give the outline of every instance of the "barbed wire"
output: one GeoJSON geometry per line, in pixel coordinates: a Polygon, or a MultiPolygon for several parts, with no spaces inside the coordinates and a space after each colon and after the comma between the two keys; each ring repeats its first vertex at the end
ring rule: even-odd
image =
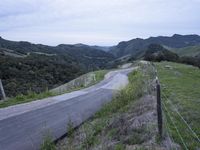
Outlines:
{"type": "MultiPolygon", "coordinates": [[[[164,122],[168,132],[167,132],[170,139],[171,148],[173,148],[172,143],[175,143],[173,139],[172,134],[170,132],[170,128],[168,124],[166,114],[164,113],[163,112],[164,116],[164,122]]],[[[175,149],[177,150],[176,146],[175,149]]]]}
{"type": "MultiPolygon", "coordinates": [[[[172,104],[173,108],[178,115],[184,123],[185,125],[186,123],[186,125],[191,133],[192,133],[193,137],[195,137],[198,141],[199,143],[200,141],[200,140],[197,134],[196,133],[184,118],[180,113],[177,108],[178,107],[174,105],[170,99],[168,99],[166,95],[162,92],[162,93],[166,99],[166,100],[170,101],[169,102],[171,106],[172,104]]],[[[181,140],[181,141],[183,144],[185,148],[185,149],[189,150],[188,149],[185,143],[183,138],[180,133],[176,125],[175,124],[175,123],[172,117],[169,113],[167,109],[167,108],[163,102],[162,103],[167,113],[168,114],[171,121],[176,130],[176,131],[178,134],[181,140]]],[[[157,74],[156,73],[157,73],[157,69],[153,63],[152,67],[155,73],[156,78],[158,80],[157,74]]],[[[167,121],[166,123],[167,127],[170,131],[170,129],[167,124],[167,121]]]]}
{"type": "Polygon", "coordinates": [[[170,115],[168,110],[164,103],[161,104],[163,105],[165,110],[169,117],[173,125],[176,130],[177,133],[181,140],[181,141],[183,144],[186,150],[189,150],[186,145],[183,138],[180,133],[174,121],[172,116],[170,115]]]}
{"type": "Polygon", "coordinates": [[[169,99],[167,97],[164,93],[165,92],[162,92],[166,100],[168,100],[168,101],[178,115],[181,119],[186,125],[191,132],[198,141],[200,144],[200,140],[198,136],[194,130],[192,128],[187,122],[184,118],[180,113],[178,110],[176,105],[172,103],[173,102],[169,99]]]}

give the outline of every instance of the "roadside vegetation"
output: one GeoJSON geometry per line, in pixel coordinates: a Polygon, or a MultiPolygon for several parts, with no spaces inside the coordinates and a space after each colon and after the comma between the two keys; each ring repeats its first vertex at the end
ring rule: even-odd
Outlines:
{"type": "Polygon", "coordinates": [[[105,74],[109,72],[108,70],[99,70],[94,72],[95,76],[95,82],[93,83],[90,84],[95,84],[99,82],[104,79],[105,74]]]}
{"type": "Polygon", "coordinates": [[[32,101],[41,99],[57,95],[55,93],[49,92],[47,89],[47,91],[37,94],[37,93],[30,91],[29,91],[27,95],[25,95],[21,94],[15,97],[6,99],[5,101],[0,101],[0,108],[2,108],[14,105],[25,103],[30,102],[32,101]]]}
{"type": "Polygon", "coordinates": [[[141,71],[133,71],[129,76],[129,82],[130,82],[126,88],[121,90],[119,94],[109,103],[104,106],[99,112],[97,112],[94,118],[101,118],[105,116],[113,115],[114,113],[126,111],[127,109],[128,104],[129,104],[137,98],[141,97],[143,93],[143,87],[142,82],[143,84],[142,75],[141,71]]]}
{"type": "MultiPolygon", "coordinates": [[[[140,122],[139,123],[135,123],[133,118],[144,115],[141,108],[145,107],[145,110],[148,111],[152,101],[149,101],[147,105],[143,104],[146,103],[143,99],[141,100],[142,96],[150,94],[152,90],[150,82],[152,81],[153,75],[152,69],[147,66],[149,65],[140,64],[141,68],[129,74],[129,83],[126,88],[123,89],[114,97],[112,101],[108,103],[90,119],[83,124],[71,134],[62,140],[58,142],[56,146],[58,150],[70,149],[71,150],[99,149],[110,150],[123,150],[127,146],[131,145],[135,145],[144,143],[153,137],[152,130],[155,126],[151,124],[147,126],[140,122]]],[[[147,122],[152,119],[143,119],[147,122]]],[[[154,120],[155,124],[157,122],[154,120]]]]}
{"type": "Polygon", "coordinates": [[[166,129],[167,129],[170,136],[173,141],[181,145],[182,149],[191,150],[196,150],[200,148],[200,140],[199,142],[200,134],[200,105],[200,70],[199,68],[188,65],[181,64],[169,62],[163,62],[159,63],[155,63],[158,71],[158,75],[161,85],[162,93],[163,109],[165,116],[165,121],[164,119],[166,129]]]}
{"type": "MultiPolygon", "coordinates": [[[[9,106],[19,104],[30,102],[35,100],[39,100],[45,98],[55,96],[62,94],[67,93],[78,90],[85,88],[86,88],[95,84],[99,82],[104,79],[105,74],[109,71],[107,70],[98,70],[100,71],[95,71],[93,72],[95,76],[95,80],[91,80],[91,82],[86,86],[84,86],[84,83],[82,83],[77,86],[71,87],[70,89],[66,90],[61,93],[59,92],[55,92],[47,90],[43,92],[39,93],[34,92],[32,91],[28,91],[28,93],[24,95],[22,94],[18,95],[15,97],[8,98],[8,99],[4,101],[0,101],[0,108],[8,107],[9,106]]],[[[84,82],[83,80],[82,82],[84,82]]]]}
{"type": "Polygon", "coordinates": [[[56,150],[55,144],[53,142],[51,135],[48,133],[44,138],[44,140],[42,144],[41,143],[41,148],[39,149],[44,150],[56,150]]]}

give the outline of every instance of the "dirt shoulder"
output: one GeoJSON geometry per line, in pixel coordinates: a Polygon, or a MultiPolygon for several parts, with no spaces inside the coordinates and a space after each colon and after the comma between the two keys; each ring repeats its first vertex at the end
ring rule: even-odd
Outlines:
{"type": "Polygon", "coordinates": [[[87,138],[92,141],[94,139],[88,137],[90,133],[87,133],[90,129],[87,128],[99,128],[93,126],[98,122],[98,118],[90,122],[90,125],[81,127],[76,130],[72,141],[70,142],[71,139],[67,137],[57,143],[57,150],[72,149],[92,149],[97,150],[95,149],[104,150],[120,149],[135,150],[141,149],[164,150],[170,150],[173,148],[179,149],[177,145],[172,142],[166,133],[162,141],[158,138],[157,131],[157,122],[156,101],[156,97],[152,95],[145,95],[132,105],[126,113],[119,114],[113,117],[108,120],[107,125],[101,132],[98,136],[98,140],[95,146],[90,147],[89,144],[84,147],[79,147],[85,140],[87,138]]]}

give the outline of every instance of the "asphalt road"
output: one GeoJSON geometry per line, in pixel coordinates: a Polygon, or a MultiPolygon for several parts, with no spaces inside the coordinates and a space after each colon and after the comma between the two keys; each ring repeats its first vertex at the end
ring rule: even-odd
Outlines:
{"type": "Polygon", "coordinates": [[[128,84],[128,79],[127,74],[135,68],[125,69],[110,72],[106,75],[105,79],[98,84],[88,88],[70,93],[65,94],[58,96],[48,98],[41,100],[0,109],[0,150],[38,150],[44,138],[47,134],[51,134],[54,140],[59,138],[64,135],[67,131],[67,125],[71,120],[75,126],[78,126],[90,117],[102,107],[105,103],[109,102],[117,91],[122,88],[128,84]]]}

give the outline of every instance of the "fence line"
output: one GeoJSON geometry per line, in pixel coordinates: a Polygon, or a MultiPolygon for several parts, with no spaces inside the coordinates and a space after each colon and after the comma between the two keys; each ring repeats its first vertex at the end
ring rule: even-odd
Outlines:
{"type": "Polygon", "coordinates": [[[163,94],[166,100],[167,99],[168,100],[170,104],[176,112],[178,115],[183,121],[189,129],[191,132],[200,143],[200,140],[197,134],[196,133],[187,122],[183,117],[178,110],[176,105],[172,103],[172,101],[166,97],[166,96],[163,92],[163,94]]]}
{"type": "Polygon", "coordinates": [[[186,145],[183,138],[180,133],[173,119],[172,118],[172,117],[169,113],[169,112],[166,107],[164,103],[162,103],[164,107],[164,108],[166,111],[172,123],[175,128],[177,133],[181,140],[181,141],[183,144],[186,150],[189,150],[186,145]]]}
{"type": "MultiPolygon", "coordinates": [[[[198,140],[199,144],[200,142],[200,140],[197,134],[188,123],[181,114],[178,110],[177,107],[178,109],[177,105],[174,105],[172,101],[170,100],[172,99],[168,99],[166,95],[165,94],[165,93],[160,94],[160,93],[158,94],[161,90],[159,91],[157,87],[157,106],[158,117],[158,119],[160,114],[162,118],[162,113],[159,114],[158,107],[162,108],[161,107],[160,105],[159,107],[158,100],[158,96],[160,95],[164,95],[164,96],[169,102],[171,106],[172,104],[173,108],[178,115],[187,127],[191,133],[192,137],[198,140]]],[[[178,136],[180,139],[183,145],[186,150],[189,150],[184,140],[185,140],[180,133],[180,132],[177,126],[173,117],[170,113],[164,102],[162,100],[161,105],[163,105],[166,112],[166,114],[163,112],[165,116],[168,115],[170,120],[178,135],[178,136]]],[[[157,75],[157,70],[154,64],[152,64],[154,72],[155,72],[156,82],[156,86],[160,85],[159,82],[157,75]]],[[[164,124],[165,122],[167,129],[168,127],[169,133],[168,133],[170,138],[170,142],[171,141],[174,139],[170,137],[170,129],[168,125],[169,125],[167,121],[167,117],[165,121],[164,124]]],[[[158,128],[160,131],[159,126],[159,121],[158,124],[158,128]]],[[[161,97],[160,100],[161,102],[161,97]]]]}

